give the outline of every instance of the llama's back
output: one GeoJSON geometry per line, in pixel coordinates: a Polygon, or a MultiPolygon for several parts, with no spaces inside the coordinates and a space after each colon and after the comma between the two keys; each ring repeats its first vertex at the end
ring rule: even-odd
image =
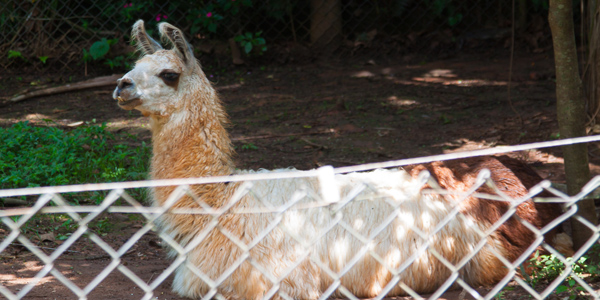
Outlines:
{"type": "MultiPolygon", "coordinates": [[[[191,261],[214,280],[230,269],[236,269],[220,286],[219,292],[231,297],[261,298],[277,281],[282,280],[280,290],[297,299],[315,299],[340,277],[341,285],[358,297],[372,297],[379,294],[391,280],[394,273],[399,273],[400,280],[417,292],[433,291],[443,283],[453,272],[434,256],[439,255],[454,265],[473,253],[477,244],[484,238],[478,234],[489,228],[490,224],[475,223],[469,216],[451,216],[455,204],[435,194],[420,195],[421,184],[401,170],[379,170],[371,172],[335,176],[341,192],[341,201],[330,204],[322,198],[315,178],[280,179],[254,182],[250,192],[236,205],[236,209],[248,208],[272,212],[238,214],[222,218],[221,226],[251,248],[247,259],[243,260],[244,250],[216,231],[194,251],[191,261]]],[[[502,246],[493,235],[485,247],[474,256],[460,272],[462,279],[475,285],[494,282],[507,272],[494,257],[489,248],[494,248],[497,253],[504,253],[502,246]]],[[[190,288],[207,287],[190,273],[178,280],[193,280],[196,284],[185,284],[190,288]]],[[[396,285],[388,295],[400,295],[406,293],[396,285]]]]}

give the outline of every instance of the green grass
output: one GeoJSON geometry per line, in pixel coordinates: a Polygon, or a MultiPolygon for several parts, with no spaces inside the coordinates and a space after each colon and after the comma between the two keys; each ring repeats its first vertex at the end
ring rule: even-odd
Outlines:
{"type": "MultiPolygon", "coordinates": [[[[151,150],[149,146],[142,142],[140,147],[136,147],[119,144],[119,137],[107,130],[105,124],[99,125],[87,125],[71,130],[65,130],[53,127],[38,127],[32,126],[27,122],[20,122],[9,128],[0,128],[0,185],[0,189],[91,183],[128,181],[146,179],[151,150]]],[[[74,195],[65,198],[76,203],[89,202],[99,203],[104,196],[106,192],[93,192],[83,195],[74,195]]],[[[145,191],[131,191],[133,196],[142,201],[145,196],[145,191]]],[[[133,135],[127,139],[136,139],[133,135]]]]}

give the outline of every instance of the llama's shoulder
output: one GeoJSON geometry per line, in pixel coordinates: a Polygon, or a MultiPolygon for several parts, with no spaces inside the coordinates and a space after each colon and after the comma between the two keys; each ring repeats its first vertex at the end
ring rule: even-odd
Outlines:
{"type": "MultiPolygon", "coordinates": [[[[279,206],[284,205],[291,200],[292,195],[297,192],[306,191],[310,194],[316,190],[318,183],[314,178],[298,176],[300,177],[255,180],[245,182],[249,187],[249,194],[251,197],[245,199],[252,202],[245,205],[252,205],[256,207],[263,207],[266,205],[279,206]]],[[[263,169],[253,170],[235,170],[234,175],[255,175],[272,173],[295,172],[303,172],[293,168],[284,168],[272,170],[263,169]]]]}
{"type": "MultiPolygon", "coordinates": [[[[357,172],[345,174],[339,174],[335,175],[336,188],[340,190],[340,197],[343,198],[357,188],[361,189],[360,194],[364,198],[374,198],[378,195],[399,198],[413,197],[419,192],[422,187],[422,183],[415,179],[408,173],[401,169],[379,169],[366,172],[357,172]]],[[[259,199],[260,202],[267,202],[272,205],[283,205],[292,198],[295,193],[304,193],[301,202],[319,202],[323,201],[320,183],[316,177],[297,176],[299,177],[251,181],[251,193],[254,199],[259,199]]],[[[282,169],[268,170],[263,169],[255,170],[237,170],[234,174],[238,175],[247,174],[263,174],[283,172],[303,172],[293,168],[286,168],[282,169]]]]}

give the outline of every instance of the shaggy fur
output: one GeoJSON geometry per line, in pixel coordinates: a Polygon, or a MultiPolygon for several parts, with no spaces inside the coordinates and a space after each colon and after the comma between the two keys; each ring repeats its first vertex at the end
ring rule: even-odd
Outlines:
{"type": "MultiPolygon", "coordinates": [[[[313,178],[284,179],[254,182],[252,189],[233,205],[230,209],[251,209],[283,206],[300,194],[299,201],[284,213],[223,214],[217,217],[217,228],[210,229],[215,216],[194,214],[166,214],[161,220],[161,229],[184,247],[189,246],[186,260],[195,270],[182,265],[176,271],[173,288],[179,295],[198,299],[210,291],[210,286],[193,273],[198,270],[218,284],[217,292],[231,299],[260,299],[278,284],[278,290],[296,299],[316,299],[332,285],[338,283],[331,273],[340,274],[339,283],[358,297],[373,297],[381,293],[391,281],[396,268],[406,267],[399,275],[399,281],[419,293],[432,292],[443,284],[453,273],[436,255],[456,266],[467,256],[474,255],[459,271],[459,276],[473,287],[495,283],[507,274],[507,269],[493,253],[502,255],[512,262],[534,241],[534,234],[513,218],[486,237],[481,237],[508,209],[508,203],[482,200],[470,197],[461,202],[458,196],[421,193],[422,183],[415,179],[420,170],[428,170],[444,189],[466,191],[473,183],[479,170],[486,167],[492,171],[492,178],[503,192],[515,199],[524,196],[529,188],[542,179],[525,165],[505,157],[486,157],[462,161],[441,162],[392,170],[382,170],[335,176],[343,199],[358,187],[364,187],[349,203],[306,208],[309,204],[321,201],[319,183],[313,178]],[[435,233],[436,227],[456,207],[461,213],[435,233]],[[247,254],[226,235],[252,246],[247,254]],[[476,245],[484,239],[486,245],[474,254],[476,245]],[[417,255],[427,242],[429,249],[417,255]],[[204,239],[198,243],[194,238],[204,235],[204,239]],[[382,227],[383,222],[389,218],[389,224],[382,227]],[[272,222],[281,222],[271,229],[272,222]],[[231,270],[231,275],[222,277],[231,270]]],[[[119,80],[113,96],[123,109],[137,109],[150,118],[153,136],[152,179],[216,176],[250,171],[235,171],[231,158],[233,151],[226,129],[227,117],[215,91],[204,75],[181,31],[165,22],[159,25],[160,34],[174,45],[172,50],[165,50],[145,33],[142,20],[133,26],[133,37],[144,54],[132,70],[119,80]]],[[[214,208],[224,207],[240,187],[240,183],[217,183],[190,187],[197,199],[186,196],[175,202],[174,208],[201,208],[200,201],[214,208]]],[[[527,201],[517,208],[517,215],[540,228],[560,214],[560,207],[556,205],[542,205],[527,201]]],[[[160,187],[153,190],[154,206],[163,205],[175,187],[160,187]]],[[[387,296],[404,295],[405,291],[395,282],[387,296]]],[[[493,193],[491,189],[482,186],[480,192],[493,193]]],[[[547,237],[551,242],[556,239],[552,231],[547,237]]],[[[171,249],[171,256],[181,255],[171,249]]],[[[337,290],[334,296],[344,296],[337,290]]]]}

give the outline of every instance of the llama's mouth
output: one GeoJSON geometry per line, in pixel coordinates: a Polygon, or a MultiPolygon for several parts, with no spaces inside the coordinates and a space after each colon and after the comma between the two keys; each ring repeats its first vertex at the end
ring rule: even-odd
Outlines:
{"type": "Polygon", "coordinates": [[[118,105],[122,108],[128,110],[134,109],[136,107],[142,104],[142,102],[140,98],[129,99],[125,99],[120,96],[119,96],[115,99],[118,101],[118,105]]]}

